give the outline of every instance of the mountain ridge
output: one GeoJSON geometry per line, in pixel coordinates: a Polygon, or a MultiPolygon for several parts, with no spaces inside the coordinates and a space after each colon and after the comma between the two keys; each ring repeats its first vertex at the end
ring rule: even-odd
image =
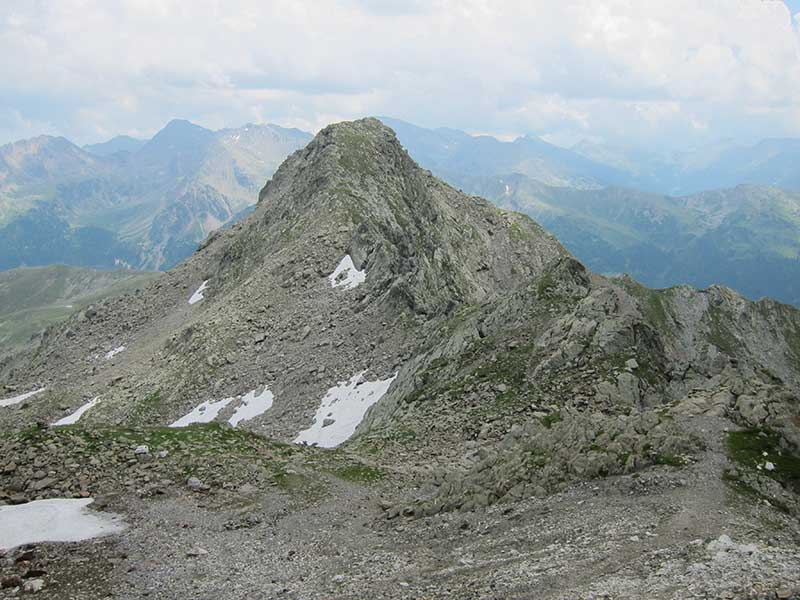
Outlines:
{"type": "MultiPolygon", "coordinates": [[[[190,254],[212,229],[228,225],[249,211],[263,180],[290,150],[302,145],[302,132],[270,125],[225,129],[215,133],[187,121],[173,120],[161,134],[163,157],[126,151],[98,157],[71,147],[66,165],[41,166],[44,179],[20,173],[22,184],[9,179],[9,168],[1,169],[5,192],[0,191],[0,246],[7,246],[5,267],[51,263],[53,251],[70,263],[109,268],[119,265],[165,269],[190,254]],[[180,137],[182,130],[197,133],[207,142],[184,141],[182,148],[167,142],[165,136],[180,137]],[[98,240],[113,250],[94,260],[87,260],[98,240]],[[128,164],[139,164],[137,177],[121,177],[117,174],[128,164]],[[19,238],[36,242],[19,248],[19,238]],[[59,180],[56,173],[67,173],[66,180],[59,180]],[[54,248],[49,254],[35,247],[54,248]]],[[[784,229],[794,227],[792,219],[777,203],[766,207],[770,218],[758,221],[750,211],[711,215],[718,203],[710,192],[696,197],[708,199],[710,206],[683,206],[683,216],[670,207],[665,212],[695,232],[689,239],[683,229],[671,238],[686,240],[687,249],[650,243],[649,236],[670,237],[656,228],[662,221],[648,222],[641,214],[632,221],[620,210],[618,223],[594,214],[601,199],[635,197],[636,192],[615,192],[601,186],[631,183],[617,171],[608,177],[600,170],[553,158],[552,154],[570,152],[521,137],[513,144],[444,128],[434,131],[387,119],[398,124],[401,138],[420,162],[464,190],[486,196],[500,205],[520,209],[550,203],[546,213],[532,212],[565,241],[570,249],[595,269],[608,274],[628,272],[657,288],[686,282],[702,288],[714,283],[728,284],[751,298],[767,295],[798,304],[798,292],[783,273],[796,271],[791,238],[784,229]],[[555,208],[548,196],[569,198],[572,193],[566,184],[585,190],[575,194],[596,195],[598,200],[565,212],[555,208]],[[523,172],[559,187],[536,191],[511,171],[523,172]],[[702,229],[699,225],[704,210],[722,223],[702,229]]],[[[752,187],[743,195],[738,187],[725,193],[732,197],[754,198],[765,193],[752,187]]],[[[41,138],[40,143],[54,143],[56,138],[41,138]]],[[[770,191],[774,199],[789,194],[770,191]]],[[[731,149],[723,145],[713,156],[731,149]]]]}
{"type": "Polygon", "coordinates": [[[81,147],[87,152],[101,156],[108,156],[123,153],[131,153],[140,149],[146,142],[146,140],[139,139],[126,135],[118,135],[105,141],[92,144],[87,144],[81,147]]]}
{"type": "Polygon", "coordinates": [[[536,137],[522,136],[510,142],[505,142],[488,135],[472,136],[462,131],[444,128],[429,130],[394,118],[380,117],[384,121],[397,130],[400,138],[419,162],[455,185],[466,187],[472,178],[499,173],[520,172],[550,185],[588,188],[601,187],[609,183],[621,180],[621,174],[609,166],[596,163],[568,149],[558,147],[536,137]]]}
{"type": "MultiPolygon", "coordinates": [[[[585,304],[587,310],[603,312],[617,310],[607,300],[616,295],[636,319],[649,319],[650,335],[685,346],[678,354],[699,352],[695,344],[709,344],[721,353],[732,350],[695,337],[675,338],[664,326],[673,318],[690,319],[692,332],[706,327],[683,305],[687,297],[710,298],[703,305],[721,304],[734,312],[753,306],[731,292],[716,288],[697,293],[686,287],[664,292],[642,292],[636,285],[625,287],[591,274],[535,223],[515,213],[499,212],[483,199],[463,196],[414,164],[390,130],[374,119],[326,127],[307,147],[292,154],[263,189],[256,210],[242,223],[212,236],[197,254],[153,286],[171,299],[155,312],[177,311],[191,322],[195,319],[180,309],[182,293],[168,292],[169,287],[190,291],[190,282],[209,281],[200,313],[210,310],[227,324],[226,338],[244,330],[236,315],[244,315],[257,287],[282,291],[284,303],[290,303],[287,290],[307,290],[308,310],[326,313],[333,293],[323,274],[333,272],[338,256],[351,256],[354,268],[367,274],[363,290],[356,293],[357,305],[401,319],[447,322],[467,306],[482,306],[483,324],[492,318],[506,321],[505,311],[519,311],[515,303],[503,309],[502,295],[526,306],[535,298],[548,298],[552,285],[563,305],[558,311],[585,304]],[[649,315],[650,307],[636,308],[643,298],[662,307],[656,316],[649,315]],[[533,289],[530,299],[521,293],[533,289]]],[[[797,382],[790,362],[772,360],[781,380],[797,382]]],[[[171,367],[147,371],[141,384],[157,375],[163,379],[161,386],[170,390],[171,367]]],[[[488,326],[475,324],[476,315],[469,311],[472,335],[488,326]]],[[[751,360],[762,361],[764,349],[756,343],[751,360]]],[[[778,310],[775,303],[760,304],[768,314],[778,310]]],[[[664,363],[663,348],[658,356],[640,359],[664,363]]],[[[195,322],[193,336],[208,327],[195,322]]],[[[352,322],[351,327],[372,330],[372,326],[352,322]]],[[[287,304],[280,310],[293,312],[300,307],[287,304]]],[[[369,339],[373,333],[360,332],[356,339],[369,339]]],[[[410,342],[400,334],[399,349],[410,342]]],[[[343,309],[334,294],[332,308],[343,309]]],[[[553,320],[543,312],[541,326],[553,320]]],[[[154,314],[145,310],[143,325],[154,314]]],[[[169,343],[160,352],[174,353],[169,343]]],[[[530,307],[536,313],[548,305],[530,307]]]]}

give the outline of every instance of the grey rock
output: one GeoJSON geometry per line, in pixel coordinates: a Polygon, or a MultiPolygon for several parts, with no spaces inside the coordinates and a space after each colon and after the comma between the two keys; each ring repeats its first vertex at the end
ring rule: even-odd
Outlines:
{"type": "Polygon", "coordinates": [[[186,482],[186,486],[191,490],[197,492],[204,492],[210,490],[210,486],[207,485],[200,480],[196,477],[193,476],[188,478],[186,482]]]}
{"type": "Polygon", "coordinates": [[[37,578],[35,579],[30,579],[23,584],[23,591],[26,593],[37,593],[43,590],[45,586],[44,580],[37,578]]]}

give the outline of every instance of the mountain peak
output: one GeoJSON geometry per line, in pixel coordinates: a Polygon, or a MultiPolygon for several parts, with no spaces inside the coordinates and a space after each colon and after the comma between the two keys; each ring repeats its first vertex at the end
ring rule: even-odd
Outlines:
{"type": "Polygon", "coordinates": [[[394,131],[375,117],[368,117],[357,120],[341,122],[329,125],[320,131],[311,143],[324,146],[329,145],[336,145],[342,153],[359,153],[370,149],[374,151],[384,146],[384,151],[391,146],[402,149],[394,131]]]}
{"type": "Polygon", "coordinates": [[[170,122],[142,147],[136,152],[137,160],[144,166],[173,173],[177,176],[193,172],[201,165],[208,147],[215,139],[215,132],[185,120],[175,119],[170,122]]]}
{"type": "Polygon", "coordinates": [[[394,132],[391,127],[387,126],[380,119],[370,116],[359,119],[338,122],[330,124],[322,129],[320,133],[328,131],[333,132],[351,131],[356,130],[367,132],[375,132],[382,131],[394,136],[394,132]]]}
{"type": "Polygon", "coordinates": [[[201,143],[214,137],[214,132],[184,119],[173,119],[157,133],[153,137],[147,144],[149,146],[156,146],[166,144],[172,146],[177,144],[190,146],[197,143],[201,143]]]}
{"type": "Polygon", "coordinates": [[[195,131],[200,130],[209,131],[204,128],[186,119],[175,118],[169,121],[161,131],[178,131],[182,130],[187,131],[195,131]]]}
{"type": "Polygon", "coordinates": [[[78,147],[63,136],[55,136],[43,134],[34,137],[20,140],[1,146],[4,151],[15,151],[37,152],[45,148],[56,148],[60,149],[78,147]]]}
{"type": "MultiPolygon", "coordinates": [[[[277,252],[309,256],[310,246],[325,255],[351,255],[357,269],[366,267],[374,274],[368,286],[387,294],[415,313],[438,314],[467,299],[480,299],[500,288],[513,289],[517,284],[510,270],[520,273],[541,272],[545,266],[566,255],[562,247],[527,218],[502,213],[487,201],[459,192],[414,163],[392,130],[375,117],[331,125],[321,130],[307,146],[291,155],[262,190],[258,206],[237,243],[246,262],[257,269],[267,255],[277,252]],[[329,249],[324,253],[319,240],[326,240],[329,249]],[[515,259],[507,259],[512,247],[515,259]]],[[[320,257],[314,268],[326,260],[320,257]]]]}
{"type": "Polygon", "coordinates": [[[18,182],[41,180],[51,181],[62,180],[92,172],[96,165],[95,158],[62,136],[41,135],[34,138],[19,141],[0,147],[0,164],[4,165],[4,169],[13,175],[18,182]]]}
{"type": "MultiPolygon", "coordinates": [[[[398,140],[393,130],[374,117],[370,117],[357,120],[336,123],[323,128],[308,144],[285,161],[261,192],[259,200],[264,199],[273,190],[283,187],[285,181],[291,181],[293,185],[325,181],[325,187],[339,191],[328,196],[340,197],[347,189],[348,203],[352,205],[357,197],[364,201],[364,188],[374,187],[379,179],[391,173],[413,178],[417,171],[423,172],[409,156],[398,140]],[[373,185],[366,184],[365,178],[373,178],[373,185]]],[[[319,192],[320,185],[316,184],[315,193],[319,192]]],[[[375,199],[373,193],[369,203],[375,199]]],[[[298,203],[295,197],[293,204],[298,203]]]]}

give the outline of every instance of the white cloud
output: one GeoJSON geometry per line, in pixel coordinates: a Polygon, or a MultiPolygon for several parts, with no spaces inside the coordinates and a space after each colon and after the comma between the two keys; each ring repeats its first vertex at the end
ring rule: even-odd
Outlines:
{"type": "Polygon", "coordinates": [[[690,139],[739,136],[799,135],[800,35],[789,8],[781,2],[706,0],[519,1],[441,0],[420,3],[395,0],[285,0],[268,3],[252,0],[179,2],[174,0],[69,0],[10,1],[0,5],[0,10],[0,115],[17,115],[11,127],[0,117],[0,141],[53,129],[82,143],[118,132],[148,134],[173,117],[185,117],[211,127],[237,125],[247,121],[268,121],[315,130],[328,122],[372,114],[388,114],[420,123],[479,131],[636,140],[660,144],[678,144],[690,139]]]}

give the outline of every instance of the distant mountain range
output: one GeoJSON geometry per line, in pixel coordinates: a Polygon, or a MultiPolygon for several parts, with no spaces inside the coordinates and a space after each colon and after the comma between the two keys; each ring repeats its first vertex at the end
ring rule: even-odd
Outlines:
{"type": "Polygon", "coordinates": [[[96,267],[168,268],[188,256],[211,231],[236,219],[242,210],[253,204],[261,187],[287,155],[306,144],[311,134],[272,125],[246,125],[240,128],[212,131],[186,121],[174,120],[148,141],[121,136],[104,143],[80,148],[64,138],[42,136],[0,147],[0,269],[47,264],[58,262],[96,267]]]}
{"type": "Polygon", "coordinates": [[[610,185],[624,185],[627,181],[626,173],[613,166],[597,162],[574,151],[553,145],[537,137],[525,136],[510,142],[505,142],[487,135],[473,136],[458,130],[442,128],[438,129],[427,129],[388,117],[379,117],[382,121],[396,131],[398,137],[415,160],[452,184],[467,189],[482,178],[499,174],[518,173],[548,185],[570,187],[582,189],[595,189],[610,185]]]}
{"type": "MultiPolygon", "coordinates": [[[[752,147],[736,147],[727,142],[671,155],[614,149],[586,141],[567,150],[530,135],[508,142],[488,136],[475,136],[453,129],[428,129],[383,116],[414,159],[456,187],[491,200],[502,207],[526,212],[561,239],[568,249],[594,270],[608,274],[627,272],[651,286],[664,287],[682,283],[703,287],[719,282],[755,299],[764,295],[800,305],[800,168],[800,140],[766,140],[752,147]]],[[[167,269],[192,253],[211,231],[235,223],[252,210],[260,189],[285,157],[311,140],[310,133],[268,125],[246,125],[240,128],[213,131],[176,119],[148,141],[124,136],[80,148],[65,139],[44,136],[0,147],[0,269],[58,263],[108,268],[167,269]]]]}
{"type": "Polygon", "coordinates": [[[105,142],[82,146],[84,150],[98,156],[109,156],[117,154],[124,154],[133,153],[137,151],[147,143],[147,140],[143,140],[124,135],[119,135],[105,142]]]}
{"type": "Polygon", "coordinates": [[[615,186],[673,195],[683,195],[744,184],[780,187],[800,191],[800,139],[766,139],[752,146],[737,146],[729,142],[671,153],[662,153],[634,148],[619,149],[586,141],[581,142],[569,149],[556,146],[536,137],[526,136],[507,142],[485,135],[473,136],[461,131],[446,128],[428,129],[388,117],[381,117],[382,121],[394,129],[411,155],[427,168],[454,184],[468,189],[476,180],[489,175],[521,174],[548,186],[587,189],[615,186]]]}
{"type": "Polygon", "coordinates": [[[741,184],[774,186],[800,191],[800,139],[767,139],[750,146],[738,146],[726,141],[694,149],[670,154],[644,152],[640,149],[628,149],[620,150],[586,142],[579,143],[571,149],[586,158],[622,170],[627,176],[626,186],[650,191],[679,195],[690,194],[713,189],[733,187],[741,184]]]}
{"type": "MultiPolygon", "coordinates": [[[[649,286],[664,287],[685,283],[700,287],[722,283],[752,298],[767,296],[800,305],[800,167],[800,140],[768,140],[752,148],[718,149],[705,159],[682,155],[680,170],[690,174],[682,184],[686,189],[705,189],[728,184],[736,187],[675,196],[623,187],[647,180],[654,184],[656,176],[645,176],[654,159],[645,156],[637,174],[632,171],[634,162],[604,155],[610,166],[536,139],[522,138],[508,142],[446,129],[429,130],[391,119],[384,119],[394,127],[401,142],[421,165],[466,192],[488,198],[502,207],[526,213],[559,238],[574,255],[592,269],[606,274],[629,273],[649,286]],[[787,189],[767,185],[775,182],[787,189]],[[740,185],[743,180],[756,183],[740,185]]],[[[664,171],[651,170],[662,174],[666,187],[670,187],[664,171]]],[[[672,171],[673,182],[680,180],[678,171],[672,171]]]]}
{"type": "Polygon", "coordinates": [[[771,297],[800,306],[800,193],[772,187],[745,185],[680,197],[675,197],[620,188],[587,191],[545,186],[522,176],[495,179],[479,191],[500,206],[526,213],[559,238],[569,250],[594,270],[608,274],[629,273],[649,286],[662,288],[684,283],[703,288],[716,284],[728,286],[751,298],[771,297]]]}

